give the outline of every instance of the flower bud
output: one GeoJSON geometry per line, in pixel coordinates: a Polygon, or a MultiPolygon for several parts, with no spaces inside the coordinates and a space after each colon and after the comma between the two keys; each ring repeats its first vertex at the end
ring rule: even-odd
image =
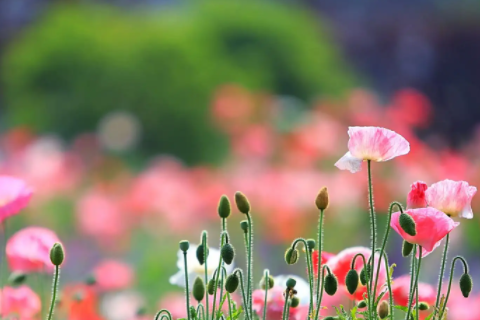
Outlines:
{"type": "Polygon", "coordinates": [[[414,247],[414,245],[404,240],[402,246],[402,256],[405,257],[409,256],[412,251],[414,247]]]}
{"type": "Polygon", "coordinates": [[[240,225],[241,229],[245,232],[243,233],[248,233],[249,227],[248,221],[246,220],[244,220],[240,222],[240,225]]]}
{"type": "Polygon", "coordinates": [[[222,195],[219,201],[218,208],[217,208],[219,216],[224,219],[229,217],[231,212],[231,207],[230,202],[227,196],[226,195],[222,195]]]}
{"type": "Polygon", "coordinates": [[[325,278],[325,282],[324,287],[325,291],[328,295],[332,296],[336,293],[338,285],[338,283],[337,279],[335,275],[331,273],[329,273],[325,278]]]}
{"type": "Polygon", "coordinates": [[[12,286],[18,286],[22,285],[25,281],[28,275],[22,272],[21,272],[13,271],[8,278],[7,283],[12,286]]]}
{"type": "Polygon", "coordinates": [[[195,278],[192,291],[193,297],[194,297],[196,301],[200,303],[203,299],[205,295],[205,286],[204,282],[201,277],[196,277],[196,280],[195,278]]]}
{"type": "Polygon", "coordinates": [[[286,284],[287,288],[292,289],[294,288],[296,284],[296,280],[292,278],[288,278],[290,279],[287,279],[286,284]]]}
{"type": "Polygon", "coordinates": [[[360,273],[360,280],[361,284],[365,286],[367,283],[369,279],[370,275],[370,266],[367,264],[362,270],[360,273]]]}
{"type": "MultiPolygon", "coordinates": [[[[274,282],[274,278],[271,276],[269,276],[268,279],[268,290],[272,289],[273,288],[275,284],[274,282]]],[[[264,291],[266,287],[266,285],[265,276],[260,282],[260,286],[264,291]]]]}
{"type": "Polygon", "coordinates": [[[316,241],[313,239],[309,239],[305,242],[307,242],[308,249],[311,251],[313,251],[314,250],[316,245],[316,241]]]}
{"type": "Polygon", "coordinates": [[[64,259],[64,251],[63,246],[59,243],[55,243],[51,249],[50,252],[50,259],[53,265],[58,266],[60,266],[62,263],[64,259]]]}
{"type": "Polygon", "coordinates": [[[366,301],[365,300],[361,300],[358,304],[357,307],[361,309],[366,307],[367,305],[366,301]]]}
{"type": "Polygon", "coordinates": [[[94,275],[90,275],[85,279],[84,283],[90,286],[95,285],[97,282],[96,277],[94,275]]]}
{"type": "Polygon", "coordinates": [[[401,227],[407,234],[411,236],[415,236],[416,234],[416,225],[414,219],[409,215],[405,213],[401,213],[399,217],[399,223],[401,227]]]}
{"type": "Polygon", "coordinates": [[[227,243],[222,247],[221,252],[221,256],[224,261],[227,265],[230,265],[234,259],[235,253],[233,246],[229,243],[227,243]]]}
{"type": "Polygon", "coordinates": [[[187,240],[183,240],[179,242],[179,246],[180,250],[184,252],[184,253],[188,251],[189,247],[189,241],[187,240]]]}
{"type": "Polygon", "coordinates": [[[378,317],[379,315],[380,319],[385,319],[389,314],[389,304],[387,301],[383,301],[378,305],[377,309],[378,317]]]}
{"type": "Polygon", "coordinates": [[[331,316],[329,316],[323,319],[324,320],[334,320],[338,319],[338,318],[331,316]]]}
{"type": "Polygon", "coordinates": [[[243,193],[238,191],[238,192],[235,193],[235,200],[237,207],[240,212],[244,214],[248,214],[250,211],[250,204],[247,198],[243,193]]]}
{"type": "Polygon", "coordinates": [[[461,277],[459,282],[460,286],[460,289],[464,297],[467,298],[472,290],[473,284],[472,278],[471,277],[468,273],[464,273],[461,277]]]}
{"type": "Polygon", "coordinates": [[[288,248],[285,254],[285,260],[287,264],[291,265],[295,264],[298,260],[298,250],[291,247],[289,248],[288,248]]]}
{"type": "Polygon", "coordinates": [[[300,299],[298,297],[294,296],[291,300],[291,307],[293,308],[297,308],[300,304],[300,299]]]}
{"type": "MultiPolygon", "coordinates": [[[[196,250],[196,256],[198,261],[200,265],[203,265],[205,262],[204,246],[202,244],[198,246],[196,250]]],[[[206,250],[206,258],[208,259],[209,252],[209,248],[207,245],[206,250]]]]}
{"type": "Polygon", "coordinates": [[[419,310],[424,311],[428,310],[430,307],[428,303],[424,302],[420,302],[419,305],[419,310]]]}
{"type": "Polygon", "coordinates": [[[329,202],[328,192],[326,187],[323,187],[319,192],[316,198],[315,203],[316,205],[319,210],[324,210],[328,208],[329,202]]]}
{"type": "Polygon", "coordinates": [[[239,278],[235,272],[227,277],[225,284],[225,288],[227,292],[232,293],[236,291],[238,287],[240,282],[239,278]]]}
{"type": "Polygon", "coordinates": [[[211,281],[210,279],[207,286],[207,291],[209,295],[213,295],[216,289],[216,286],[215,281],[212,277],[211,281]]]}
{"type": "Polygon", "coordinates": [[[355,269],[351,269],[347,274],[345,280],[346,285],[347,289],[350,294],[354,294],[358,287],[359,281],[359,276],[356,270],[355,269]]]}

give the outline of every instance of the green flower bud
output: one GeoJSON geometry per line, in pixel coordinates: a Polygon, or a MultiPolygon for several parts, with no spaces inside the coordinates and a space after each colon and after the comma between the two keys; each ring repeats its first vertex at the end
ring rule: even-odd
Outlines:
{"type": "Polygon", "coordinates": [[[235,253],[233,246],[229,243],[227,243],[222,247],[221,252],[221,256],[224,261],[227,265],[230,265],[234,259],[235,253]]]}
{"type": "MultiPolygon", "coordinates": [[[[203,265],[205,262],[204,246],[203,245],[199,245],[196,250],[196,256],[198,261],[200,265],[203,265]]],[[[208,259],[209,252],[209,248],[207,245],[206,250],[206,256],[208,259]]]]}
{"type": "Polygon", "coordinates": [[[240,282],[239,278],[236,273],[232,273],[234,274],[229,275],[226,280],[225,283],[225,290],[230,293],[232,293],[236,291],[238,287],[240,282]]]}
{"type": "Polygon", "coordinates": [[[250,205],[250,204],[247,198],[243,193],[238,191],[238,192],[235,193],[235,200],[237,207],[240,212],[244,214],[248,214],[249,213],[251,208],[250,205]]]}
{"type": "Polygon", "coordinates": [[[366,301],[365,300],[361,300],[358,304],[357,307],[361,309],[366,307],[367,305],[366,301]]]}
{"type": "Polygon", "coordinates": [[[186,252],[188,251],[189,247],[189,241],[187,240],[183,240],[179,242],[179,247],[181,251],[186,252]]]}
{"type": "Polygon", "coordinates": [[[22,285],[25,281],[27,277],[27,274],[20,272],[12,272],[8,278],[7,283],[12,286],[17,286],[22,285]]]}
{"type": "Polygon", "coordinates": [[[402,246],[402,253],[403,257],[405,257],[409,256],[412,251],[414,247],[414,245],[404,240],[402,246]]]}
{"type": "Polygon", "coordinates": [[[325,278],[325,282],[324,287],[325,291],[328,295],[333,296],[336,292],[338,287],[338,283],[337,279],[335,275],[331,273],[329,273],[325,278]]]}
{"type": "Polygon", "coordinates": [[[246,220],[244,220],[240,222],[240,225],[241,229],[245,232],[243,233],[248,233],[249,227],[248,221],[246,220]]]}
{"type": "Polygon", "coordinates": [[[201,277],[196,277],[196,280],[195,278],[192,291],[193,297],[194,297],[196,301],[200,303],[203,299],[205,295],[205,286],[204,282],[201,277]]]}
{"type": "Polygon", "coordinates": [[[370,275],[370,266],[368,264],[361,270],[360,275],[360,280],[361,284],[365,286],[367,283],[369,279],[370,275]]]}
{"type": "Polygon", "coordinates": [[[466,273],[464,273],[461,277],[459,282],[460,286],[460,289],[464,297],[467,298],[472,290],[473,284],[473,283],[472,279],[470,275],[466,273]]]}
{"type": "Polygon", "coordinates": [[[58,266],[60,266],[62,263],[64,259],[64,251],[63,246],[59,243],[55,243],[52,247],[50,251],[50,259],[53,265],[58,266]]]}
{"type": "MultiPolygon", "coordinates": [[[[268,288],[269,290],[273,288],[275,284],[274,282],[274,278],[271,276],[269,276],[268,279],[268,288]]],[[[260,286],[264,291],[266,287],[265,277],[260,281],[260,286]]]]}
{"type": "Polygon", "coordinates": [[[209,295],[213,295],[216,289],[216,286],[215,281],[212,277],[211,281],[210,279],[207,286],[207,291],[209,295]]]}
{"type": "Polygon", "coordinates": [[[293,249],[291,246],[290,248],[288,248],[285,254],[285,260],[287,264],[291,265],[295,264],[298,260],[298,255],[299,257],[298,251],[297,249],[293,249]]]}
{"type": "Polygon", "coordinates": [[[229,217],[231,212],[231,207],[230,202],[227,196],[226,195],[222,195],[219,202],[217,210],[220,217],[225,219],[229,217]]]}
{"type": "Polygon", "coordinates": [[[420,302],[419,305],[419,310],[424,311],[428,310],[430,307],[428,303],[424,302],[420,302]]]}
{"type": "Polygon", "coordinates": [[[401,213],[399,217],[399,223],[401,227],[407,234],[411,236],[415,236],[416,234],[416,225],[414,219],[409,215],[405,213],[401,213]]]}
{"type": "Polygon", "coordinates": [[[307,242],[308,249],[312,251],[314,250],[316,245],[316,241],[313,239],[308,239],[307,242]]]}
{"type": "Polygon", "coordinates": [[[389,304],[387,301],[383,301],[378,305],[377,309],[378,317],[379,315],[380,319],[385,319],[389,314],[389,304]]]}
{"type": "Polygon", "coordinates": [[[339,319],[337,317],[329,316],[323,319],[324,320],[334,320],[339,319]]]}
{"type": "Polygon", "coordinates": [[[97,283],[96,279],[94,275],[89,275],[85,280],[85,284],[90,285],[95,285],[97,283]]]}
{"type": "Polygon", "coordinates": [[[294,296],[291,300],[291,307],[294,308],[298,307],[300,303],[300,299],[298,297],[294,296]]]}
{"type": "Polygon", "coordinates": [[[294,288],[296,284],[296,280],[292,278],[288,278],[290,279],[287,279],[286,284],[287,288],[292,289],[294,288]]]}
{"type": "Polygon", "coordinates": [[[354,294],[358,287],[359,281],[359,276],[356,270],[355,269],[351,269],[347,274],[345,281],[347,289],[350,294],[354,294]]]}
{"type": "Polygon", "coordinates": [[[326,187],[323,187],[319,192],[316,198],[315,203],[317,207],[320,210],[326,210],[329,204],[329,199],[328,192],[326,187]]]}

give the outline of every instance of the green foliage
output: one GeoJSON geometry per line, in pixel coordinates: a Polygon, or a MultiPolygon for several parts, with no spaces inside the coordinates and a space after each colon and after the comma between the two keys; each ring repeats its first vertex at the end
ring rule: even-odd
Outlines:
{"type": "Polygon", "coordinates": [[[177,155],[189,163],[218,160],[225,149],[223,136],[212,126],[208,109],[212,95],[217,86],[227,83],[237,83],[253,90],[270,90],[275,93],[293,95],[307,100],[318,94],[339,95],[353,83],[352,76],[342,62],[335,47],[331,45],[323,29],[312,16],[293,5],[283,5],[273,2],[239,1],[201,1],[152,12],[138,11],[128,12],[110,7],[74,4],[53,6],[39,21],[26,30],[19,40],[11,44],[4,56],[0,75],[3,83],[9,123],[27,125],[40,132],[56,131],[68,139],[82,132],[95,130],[100,119],[113,110],[125,110],[135,115],[143,128],[141,151],[149,154],[163,152],[177,155]]]}

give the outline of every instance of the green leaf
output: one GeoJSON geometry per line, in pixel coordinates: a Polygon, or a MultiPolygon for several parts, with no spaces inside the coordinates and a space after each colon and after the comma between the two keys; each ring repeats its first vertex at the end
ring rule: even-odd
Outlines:
{"type": "Polygon", "coordinates": [[[408,312],[408,307],[404,306],[396,305],[393,307],[398,310],[405,311],[403,312],[408,312]]]}

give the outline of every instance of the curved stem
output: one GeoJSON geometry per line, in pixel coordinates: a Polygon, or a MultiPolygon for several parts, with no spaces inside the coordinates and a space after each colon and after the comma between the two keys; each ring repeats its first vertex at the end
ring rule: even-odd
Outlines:
{"type": "MultiPolygon", "coordinates": [[[[216,270],[217,271],[219,271],[214,274],[214,279],[215,287],[213,299],[212,312],[212,320],[216,320],[215,313],[217,296],[220,274],[222,274],[222,264],[223,260],[221,255],[220,254],[218,266],[216,270]]],[[[229,236],[228,235],[227,232],[222,232],[221,236],[221,240],[220,243],[224,243],[225,242],[225,238],[229,236]]],[[[207,299],[208,301],[208,296],[207,299]]]]}
{"type": "Polygon", "coordinates": [[[269,270],[265,270],[264,274],[265,292],[264,304],[263,311],[263,320],[267,320],[266,319],[267,303],[269,287],[269,270]]]}
{"type": "Polygon", "coordinates": [[[329,273],[331,273],[330,269],[328,266],[324,265],[322,268],[322,274],[321,289],[320,289],[318,302],[314,319],[318,319],[319,315],[319,312],[321,308],[321,303],[323,295],[324,287],[324,281],[325,273],[325,269],[327,269],[329,273]]]}
{"type": "MultiPolygon", "coordinates": [[[[314,290],[313,269],[311,255],[311,251],[308,247],[308,245],[305,239],[301,238],[296,238],[292,244],[292,248],[295,249],[297,244],[300,242],[304,245],[306,252],[306,261],[308,274],[310,291],[309,315],[312,314],[314,303],[313,296],[314,290]]],[[[320,257],[319,259],[319,266],[320,264],[320,257]]]]}
{"type": "Polygon", "coordinates": [[[190,320],[190,307],[189,288],[188,276],[187,259],[187,251],[183,252],[184,256],[184,269],[185,275],[186,293],[186,301],[187,315],[187,319],[190,320]]]}
{"type": "Polygon", "coordinates": [[[317,234],[318,232],[318,263],[316,272],[317,276],[316,291],[317,303],[317,307],[319,307],[319,299],[320,283],[321,263],[321,259],[323,247],[323,229],[324,209],[320,210],[320,214],[317,234]]]}
{"type": "Polygon", "coordinates": [[[60,273],[59,266],[57,265],[56,264],[55,269],[53,283],[53,287],[52,298],[50,306],[49,313],[47,319],[50,320],[52,319],[53,314],[56,303],[57,293],[58,289],[58,285],[60,273]]]}
{"type": "MultiPolygon", "coordinates": [[[[418,265],[416,269],[415,280],[414,285],[410,287],[410,293],[409,302],[406,320],[410,319],[411,310],[412,308],[413,296],[415,292],[418,287],[418,282],[420,271],[422,255],[422,247],[418,245],[419,249],[419,252],[418,265]]],[[[415,253],[412,257],[412,259],[415,259],[415,253]]],[[[418,313],[417,311],[417,315],[418,317],[418,313]]]]}
{"type": "Polygon", "coordinates": [[[250,315],[253,316],[253,305],[252,301],[253,283],[252,271],[253,265],[252,267],[253,261],[252,253],[253,249],[253,221],[251,217],[250,213],[247,213],[247,218],[249,225],[249,235],[248,260],[248,264],[247,277],[248,277],[247,284],[247,290],[248,300],[250,315]]]}
{"type": "Polygon", "coordinates": [[[166,309],[163,309],[159,311],[154,318],[154,320],[158,320],[160,316],[162,313],[166,313],[168,316],[170,320],[172,320],[172,317],[170,312],[166,309]]]}
{"type": "Polygon", "coordinates": [[[244,279],[242,270],[237,268],[237,269],[234,270],[233,273],[238,273],[240,279],[240,283],[243,301],[246,318],[248,320],[252,319],[251,318],[249,311],[247,307],[247,298],[245,294],[244,279]]]}
{"type": "Polygon", "coordinates": [[[432,318],[433,319],[435,319],[435,317],[438,311],[440,300],[442,285],[446,263],[449,244],[450,233],[449,235],[449,232],[446,236],[446,242],[444,248],[440,273],[438,282],[437,291],[436,301],[434,311],[432,318]]]}
{"type": "Polygon", "coordinates": [[[439,319],[443,319],[442,318],[444,314],[449,297],[450,294],[453,277],[454,267],[457,260],[459,260],[463,263],[464,269],[464,273],[468,275],[468,265],[464,258],[460,256],[458,256],[453,259],[451,266],[449,282],[447,293],[443,306],[441,313],[439,315],[439,319]]]}
{"type": "Polygon", "coordinates": [[[201,314],[200,313],[201,310],[202,312],[202,317],[199,319],[205,319],[205,309],[203,305],[204,304],[199,303],[196,310],[197,315],[201,314]]]}
{"type": "MultiPolygon", "coordinates": [[[[368,281],[367,280],[366,285],[368,301],[368,312],[371,313],[372,311],[372,305],[371,292],[371,288],[369,285],[368,281]]],[[[355,269],[355,263],[357,258],[360,257],[362,258],[364,267],[367,266],[366,260],[365,256],[361,253],[357,253],[352,260],[351,267],[351,269],[355,269]]],[[[372,318],[372,315],[369,316],[372,318]]],[[[369,262],[370,264],[370,259],[369,262]]]]}

